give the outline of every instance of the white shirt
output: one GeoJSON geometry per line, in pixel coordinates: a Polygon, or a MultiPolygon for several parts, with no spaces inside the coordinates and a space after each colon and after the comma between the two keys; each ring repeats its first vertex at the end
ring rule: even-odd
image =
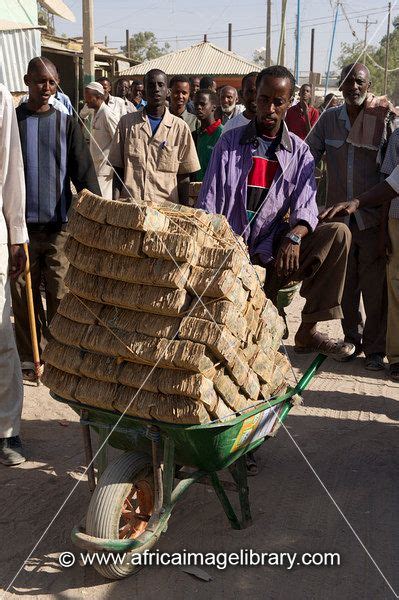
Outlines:
{"type": "MultiPolygon", "coordinates": [[[[109,95],[108,103],[106,104],[108,107],[114,114],[119,122],[121,117],[129,112],[135,112],[133,111],[128,111],[123,99],[115,96],[109,95]]],[[[84,120],[89,117],[94,115],[94,110],[90,108],[85,104],[82,108],[79,114],[80,118],[84,120]]]]}
{"type": "Polygon", "coordinates": [[[28,235],[25,218],[25,189],[24,168],[20,142],[19,130],[12,97],[7,88],[0,82],[0,243],[21,244],[28,241],[28,235]]]}
{"type": "Polygon", "coordinates": [[[233,129],[246,125],[251,121],[242,115],[244,114],[242,112],[231,119],[227,121],[223,127],[223,130],[222,135],[227,131],[233,129]]]}
{"type": "Polygon", "coordinates": [[[90,140],[90,150],[97,175],[108,174],[112,167],[109,166],[107,161],[112,140],[118,124],[118,120],[116,116],[107,105],[103,102],[98,111],[94,114],[92,122],[92,134],[90,140]]]}

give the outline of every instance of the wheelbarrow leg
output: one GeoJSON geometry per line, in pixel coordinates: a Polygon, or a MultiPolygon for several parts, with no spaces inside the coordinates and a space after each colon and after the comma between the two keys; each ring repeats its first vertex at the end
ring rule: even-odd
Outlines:
{"type": "Polygon", "coordinates": [[[237,517],[232,506],[228,497],[216,473],[214,472],[209,474],[215,491],[222,505],[226,515],[230,522],[231,526],[235,529],[242,529],[240,522],[237,517]]]}
{"type": "Polygon", "coordinates": [[[247,481],[247,471],[245,455],[243,455],[229,467],[229,469],[237,486],[238,490],[240,505],[242,518],[241,525],[242,528],[246,528],[252,524],[252,519],[250,510],[249,495],[249,489],[247,481]]]}
{"type": "Polygon", "coordinates": [[[106,426],[99,427],[98,438],[98,448],[97,455],[96,459],[97,465],[98,478],[100,478],[106,468],[108,464],[108,438],[110,427],[106,426]]]}
{"type": "MultiPolygon", "coordinates": [[[[82,423],[81,425],[84,445],[85,457],[87,468],[88,484],[90,493],[93,493],[96,485],[94,469],[93,454],[91,438],[90,427],[87,423],[82,423]]],[[[82,420],[87,418],[86,410],[85,413],[82,413],[82,420]]]]}

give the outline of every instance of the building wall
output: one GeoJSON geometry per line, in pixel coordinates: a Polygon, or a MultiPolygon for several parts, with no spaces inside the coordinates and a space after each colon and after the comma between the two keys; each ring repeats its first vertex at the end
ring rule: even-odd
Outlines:
{"type": "Polygon", "coordinates": [[[0,20],[14,22],[20,24],[29,24],[35,26],[38,24],[38,17],[37,4],[36,0],[25,0],[18,2],[15,0],[8,2],[0,2],[0,20]]]}
{"type": "Polygon", "coordinates": [[[36,56],[40,56],[41,51],[40,42],[40,31],[33,29],[20,29],[22,30],[0,31],[0,82],[4,84],[11,92],[25,92],[27,88],[23,80],[29,61],[36,56]]]}

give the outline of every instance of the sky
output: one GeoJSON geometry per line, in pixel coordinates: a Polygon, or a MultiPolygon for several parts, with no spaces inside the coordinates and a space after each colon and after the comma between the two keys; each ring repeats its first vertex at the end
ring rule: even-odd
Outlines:
{"type": "MultiPolygon", "coordinates": [[[[129,29],[131,34],[141,31],[153,31],[162,46],[167,40],[174,51],[201,41],[206,32],[208,41],[227,49],[227,35],[228,23],[232,22],[233,32],[232,50],[250,60],[255,50],[265,46],[266,0],[218,0],[205,0],[190,4],[185,0],[148,0],[144,3],[134,3],[130,0],[94,0],[95,41],[103,41],[107,35],[109,46],[120,48],[125,42],[125,30],[129,29]]],[[[299,70],[304,73],[309,70],[311,27],[315,28],[314,71],[326,73],[332,35],[335,0],[301,0],[301,12],[299,70]]],[[[370,23],[368,34],[368,41],[375,44],[385,35],[387,24],[387,2],[371,0],[347,0],[342,3],[348,17],[350,26],[341,11],[339,15],[332,57],[332,70],[340,51],[341,43],[357,41],[350,31],[355,30],[358,39],[364,40],[365,26],[357,20],[364,21],[369,14],[370,23]]],[[[293,69],[295,53],[295,24],[298,0],[287,0],[286,65],[293,69]]],[[[55,19],[56,33],[71,36],[81,36],[81,0],[63,0],[76,15],[76,23],[70,23],[59,18],[55,19]]],[[[281,0],[272,0],[272,58],[276,60],[281,20],[281,0]]],[[[392,0],[392,19],[399,14],[399,0],[392,0]]]]}

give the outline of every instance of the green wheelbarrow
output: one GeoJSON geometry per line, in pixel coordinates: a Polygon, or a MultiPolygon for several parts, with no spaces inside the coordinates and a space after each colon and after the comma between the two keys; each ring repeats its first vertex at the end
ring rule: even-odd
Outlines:
{"type": "Polygon", "coordinates": [[[79,404],[52,394],[54,399],[68,404],[80,415],[86,456],[89,487],[92,494],[84,525],[74,527],[71,540],[80,548],[88,553],[111,555],[114,560],[92,562],[98,572],[109,579],[119,579],[134,573],[139,568],[131,556],[150,550],[166,529],[174,506],[187,489],[196,482],[213,487],[231,526],[237,530],[250,526],[251,520],[245,454],[256,449],[268,438],[274,435],[325,359],[325,355],[318,355],[294,388],[289,388],[285,394],[255,403],[253,409],[229,420],[200,425],[183,425],[145,420],[79,404]],[[98,481],[96,486],[91,439],[91,428],[99,434],[99,450],[96,456],[98,481]],[[114,462],[107,464],[108,445],[124,451],[114,462]],[[240,517],[236,513],[226,491],[238,492],[240,517]],[[218,473],[227,468],[232,476],[230,480],[220,480],[218,473]]]}

